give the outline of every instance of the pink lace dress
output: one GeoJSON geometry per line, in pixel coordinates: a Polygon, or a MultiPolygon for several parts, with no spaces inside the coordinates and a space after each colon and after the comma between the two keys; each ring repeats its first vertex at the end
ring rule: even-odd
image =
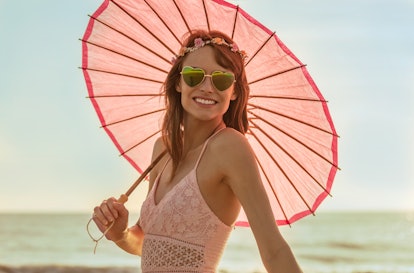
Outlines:
{"type": "Polygon", "coordinates": [[[144,202],[141,209],[140,225],[144,233],[144,238],[141,261],[142,273],[155,272],[215,272],[231,231],[232,227],[225,224],[213,213],[203,198],[197,182],[196,170],[210,138],[205,142],[194,168],[169,192],[156,204],[154,196],[160,179],[159,174],[147,198],[144,202]]]}

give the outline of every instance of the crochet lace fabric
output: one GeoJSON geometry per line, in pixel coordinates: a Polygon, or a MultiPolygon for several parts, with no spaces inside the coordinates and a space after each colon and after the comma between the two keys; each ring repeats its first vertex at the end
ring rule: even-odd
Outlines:
{"type": "Polygon", "coordinates": [[[147,198],[144,202],[141,209],[140,224],[144,232],[144,240],[141,261],[142,272],[215,272],[232,228],[224,224],[211,210],[203,198],[198,185],[196,175],[196,170],[207,143],[206,141],[193,170],[186,176],[156,204],[154,197],[158,184],[159,176],[156,180],[147,198]]]}
{"type": "Polygon", "coordinates": [[[168,238],[157,238],[156,236],[153,238],[146,238],[144,245],[145,250],[145,258],[143,256],[142,267],[150,271],[158,270],[167,271],[171,269],[184,271],[185,270],[194,269],[194,273],[203,268],[204,264],[204,250],[202,246],[190,245],[187,243],[168,238]]]}

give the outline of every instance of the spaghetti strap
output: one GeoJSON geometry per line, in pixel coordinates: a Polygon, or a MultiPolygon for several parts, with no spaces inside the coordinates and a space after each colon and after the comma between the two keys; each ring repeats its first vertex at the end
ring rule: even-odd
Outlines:
{"type": "Polygon", "coordinates": [[[213,133],[204,143],[201,151],[194,167],[194,170],[196,170],[202,157],[202,155],[203,155],[208,143],[210,140],[211,139],[224,129],[227,127],[223,127],[225,128],[222,128],[213,133]]]}
{"type": "Polygon", "coordinates": [[[154,198],[154,202],[155,200],[155,192],[158,187],[159,181],[161,177],[161,175],[165,172],[163,171],[167,168],[166,167],[170,160],[170,158],[168,158],[164,164],[164,166],[163,166],[155,179],[154,183],[151,190],[149,191],[153,192],[154,198]]]}

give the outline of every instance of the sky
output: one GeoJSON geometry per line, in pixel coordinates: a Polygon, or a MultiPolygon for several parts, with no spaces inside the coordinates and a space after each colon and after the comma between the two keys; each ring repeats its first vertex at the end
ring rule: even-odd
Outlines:
{"type": "MultiPolygon", "coordinates": [[[[332,197],[328,197],[320,206],[319,211],[356,210],[414,210],[414,76],[414,0],[352,0],[348,1],[308,0],[275,1],[271,0],[240,0],[232,1],[276,33],[301,61],[307,64],[307,68],[324,96],[329,102],[329,109],[339,136],[339,170],[332,188],[332,197]]],[[[32,1],[18,0],[0,0],[0,212],[89,212],[106,197],[119,195],[126,190],[139,174],[118,154],[117,150],[103,130],[89,100],[82,72],[78,68],[81,64],[81,38],[88,22],[88,14],[92,14],[102,2],[97,0],[77,0],[67,1],[45,0],[32,1]]],[[[146,186],[140,186],[127,205],[132,210],[138,210],[146,192],[146,186]]]]}

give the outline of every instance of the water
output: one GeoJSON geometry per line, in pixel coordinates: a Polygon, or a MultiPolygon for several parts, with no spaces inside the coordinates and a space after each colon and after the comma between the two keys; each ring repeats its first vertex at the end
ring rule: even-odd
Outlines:
{"type": "MultiPolygon", "coordinates": [[[[318,272],[369,273],[378,272],[414,273],[414,212],[352,213],[339,212],[331,213],[323,212],[314,217],[308,217],[296,223],[291,227],[281,227],[282,232],[296,256],[304,272],[318,272]]],[[[139,258],[124,253],[112,243],[105,241],[100,244],[95,255],[93,253],[93,243],[86,234],[85,226],[89,216],[85,214],[0,214],[0,272],[48,272],[52,273],[69,272],[139,272],[139,258]]],[[[251,230],[247,228],[236,228],[230,239],[219,268],[221,272],[264,272],[251,230]]]]}

